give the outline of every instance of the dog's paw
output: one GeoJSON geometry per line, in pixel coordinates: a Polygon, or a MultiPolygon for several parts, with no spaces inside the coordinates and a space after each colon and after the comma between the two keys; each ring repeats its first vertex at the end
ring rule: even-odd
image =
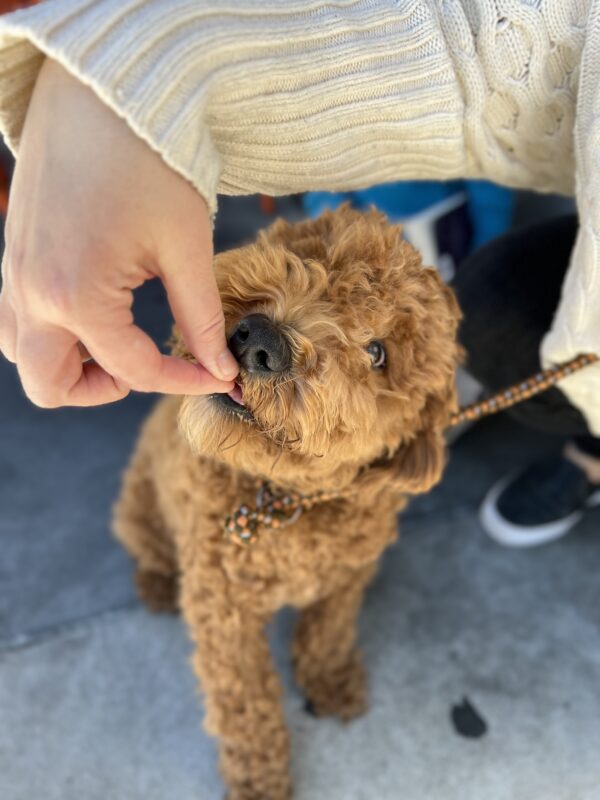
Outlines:
{"type": "Polygon", "coordinates": [[[366,674],[364,669],[358,660],[353,660],[349,664],[329,675],[323,675],[317,680],[313,680],[305,689],[307,696],[304,708],[306,712],[315,717],[336,716],[345,723],[364,714],[368,709],[368,696],[366,674]]]}
{"type": "Polygon", "coordinates": [[[139,597],[150,611],[154,613],[178,613],[178,583],[176,575],[168,576],[155,571],[143,570],[138,568],[135,573],[134,580],[139,597]]]}

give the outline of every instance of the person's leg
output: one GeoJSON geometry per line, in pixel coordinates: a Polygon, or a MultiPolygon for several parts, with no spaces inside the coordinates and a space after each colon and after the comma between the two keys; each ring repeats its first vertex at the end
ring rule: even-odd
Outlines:
{"type": "MultiPolygon", "coordinates": [[[[453,283],[465,316],[460,335],[468,354],[467,369],[491,392],[497,391],[540,370],[539,353],[541,340],[551,326],[577,230],[577,218],[568,216],[517,230],[492,242],[465,261],[453,283]]],[[[524,402],[507,412],[524,424],[568,440],[563,456],[532,465],[519,475],[506,478],[491,490],[482,507],[482,523],[490,535],[506,544],[525,546],[545,542],[564,534],[574,526],[587,506],[599,500],[600,440],[591,437],[582,413],[571,405],[561,390],[555,387],[541,395],[524,402]]]]}

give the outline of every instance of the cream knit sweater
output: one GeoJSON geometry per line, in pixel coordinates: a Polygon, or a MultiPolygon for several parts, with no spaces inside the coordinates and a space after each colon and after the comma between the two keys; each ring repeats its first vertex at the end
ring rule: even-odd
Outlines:
{"type": "MultiPolygon", "coordinates": [[[[483,177],[508,185],[576,195],[582,225],[554,324],[543,344],[544,362],[558,362],[588,351],[600,353],[600,0],[229,0],[48,0],[37,7],[12,14],[0,21],[0,129],[15,152],[35,79],[45,54],[53,57],[87,84],[176,170],[188,178],[215,211],[217,191],[227,194],[296,192],[311,189],[345,190],[393,180],[483,177]]],[[[600,366],[593,366],[561,383],[573,403],[583,411],[593,431],[600,436],[600,366]]]]}

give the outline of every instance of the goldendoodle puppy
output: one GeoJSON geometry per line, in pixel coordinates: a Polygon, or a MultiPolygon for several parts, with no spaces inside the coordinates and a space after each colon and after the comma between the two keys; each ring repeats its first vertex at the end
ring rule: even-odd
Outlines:
{"type": "MultiPolygon", "coordinates": [[[[117,536],[137,562],[136,583],[141,596],[154,611],[179,606],[197,646],[194,664],[206,700],[206,730],[219,738],[221,768],[232,800],[282,800],[291,796],[287,733],[280,701],[280,685],[271,660],[263,627],[284,604],[301,609],[293,649],[295,675],[313,713],[351,719],[366,709],[365,677],[356,645],[356,622],[365,588],[375,573],[379,555],[396,537],[396,512],[404,507],[408,495],[427,491],[440,478],[444,463],[443,431],[456,404],[454,378],[460,351],[455,340],[459,312],[452,293],[401,236],[400,230],[375,211],[363,215],[346,208],[294,226],[279,220],[252,245],[219,255],[215,263],[225,314],[230,346],[240,365],[239,381],[228,395],[162,399],[145,425],[127,474],[114,521],[117,536]]],[[[190,357],[176,333],[174,351],[190,357]]]]}

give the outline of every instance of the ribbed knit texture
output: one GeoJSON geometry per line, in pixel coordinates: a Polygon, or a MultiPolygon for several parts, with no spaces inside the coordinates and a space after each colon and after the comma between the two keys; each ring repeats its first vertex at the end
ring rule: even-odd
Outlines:
{"type": "MultiPolygon", "coordinates": [[[[346,190],[392,180],[482,177],[515,186],[576,194],[582,227],[555,324],[543,347],[545,362],[565,360],[585,351],[600,353],[600,125],[600,0],[311,0],[50,0],[0,20],[0,129],[15,152],[35,79],[45,53],[55,58],[87,84],[176,170],[190,180],[215,211],[217,193],[285,193],[316,189],[346,190]]],[[[592,429],[600,436],[600,367],[592,366],[560,385],[584,412],[592,429]]]]}

